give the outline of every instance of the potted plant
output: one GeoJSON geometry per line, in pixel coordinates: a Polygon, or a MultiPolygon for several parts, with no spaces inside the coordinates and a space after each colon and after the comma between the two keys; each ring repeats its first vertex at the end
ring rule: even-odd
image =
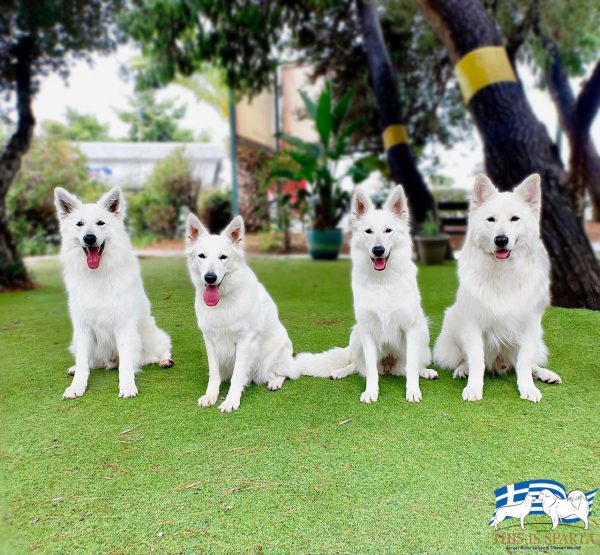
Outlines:
{"type": "Polygon", "coordinates": [[[448,246],[449,239],[449,235],[440,232],[439,224],[433,212],[429,212],[425,220],[421,225],[418,233],[415,237],[418,257],[421,262],[427,265],[436,265],[444,262],[448,246]]]}
{"type": "Polygon", "coordinates": [[[280,138],[286,143],[285,154],[286,163],[281,163],[281,157],[274,157],[270,176],[275,178],[307,183],[305,197],[299,200],[307,204],[311,225],[306,234],[307,246],[313,259],[336,259],[340,253],[343,237],[342,230],[336,227],[349,206],[350,194],[342,188],[341,183],[344,178],[351,177],[355,185],[366,179],[376,164],[376,157],[368,156],[353,161],[345,172],[338,172],[338,163],[344,157],[350,156],[349,140],[362,124],[362,119],[347,123],[346,118],[353,94],[351,90],[336,103],[333,102],[332,87],[328,81],[315,103],[304,91],[300,92],[308,116],[314,123],[318,138],[317,142],[309,142],[293,136],[281,135],[280,138]]]}

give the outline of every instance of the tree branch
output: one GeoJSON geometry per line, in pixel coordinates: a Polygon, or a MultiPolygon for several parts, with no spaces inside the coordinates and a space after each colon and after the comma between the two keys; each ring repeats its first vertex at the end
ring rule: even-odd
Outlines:
{"type": "Polygon", "coordinates": [[[573,125],[581,130],[579,131],[588,134],[594,119],[600,107],[600,60],[598,60],[590,77],[583,86],[581,91],[578,96],[575,103],[573,115],[573,125]]]}

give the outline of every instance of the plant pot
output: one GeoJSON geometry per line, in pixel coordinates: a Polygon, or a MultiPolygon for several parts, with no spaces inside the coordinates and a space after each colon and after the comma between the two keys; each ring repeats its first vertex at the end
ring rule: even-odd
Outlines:
{"type": "Polygon", "coordinates": [[[338,258],[341,248],[343,240],[343,233],[341,229],[332,229],[330,230],[310,230],[306,232],[306,241],[309,252],[312,258],[316,260],[334,260],[338,258]]]}
{"type": "Polygon", "coordinates": [[[449,239],[449,235],[445,234],[439,234],[441,235],[430,237],[416,236],[415,240],[417,247],[418,258],[423,264],[430,265],[436,265],[443,264],[446,255],[449,239]]]}

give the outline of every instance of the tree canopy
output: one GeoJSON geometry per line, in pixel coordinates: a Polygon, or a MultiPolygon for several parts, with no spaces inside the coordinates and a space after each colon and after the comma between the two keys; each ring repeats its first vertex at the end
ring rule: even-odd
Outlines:
{"type": "Polygon", "coordinates": [[[66,117],[67,123],[51,120],[46,120],[43,125],[44,134],[50,137],[59,137],[74,141],[109,141],[109,134],[108,125],[100,122],[94,115],[88,114],[83,114],[71,108],[67,108],[66,113],[66,117]]]}

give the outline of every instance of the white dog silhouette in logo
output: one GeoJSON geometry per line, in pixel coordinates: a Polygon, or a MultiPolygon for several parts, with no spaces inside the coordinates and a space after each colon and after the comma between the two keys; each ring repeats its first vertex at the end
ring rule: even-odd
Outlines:
{"type": "Polygon", "coordinates": [[[576,490],[572,491],[565,500],[558,497],[547,489],[540,491],[539,497],[544,513],[551,517],[553,530],[557,527],[560,519],[572,517],[576,517],[580,519],[584,522],[584,528],[588,529],[589,502],[585,495],[582,491],[576,490]]]}
{"type": "Polygon", "coordinates": [[[493,521],[491,524],[497,531],[497,525],[508,517],[519,518],[521,527],[524,529],[524,518],[530,513],[533,501],[535,500],[534,494],[528,493],[523,501],[520,503],[512,505],[508,505],[498,508],[495,513],[493,521]]]}

